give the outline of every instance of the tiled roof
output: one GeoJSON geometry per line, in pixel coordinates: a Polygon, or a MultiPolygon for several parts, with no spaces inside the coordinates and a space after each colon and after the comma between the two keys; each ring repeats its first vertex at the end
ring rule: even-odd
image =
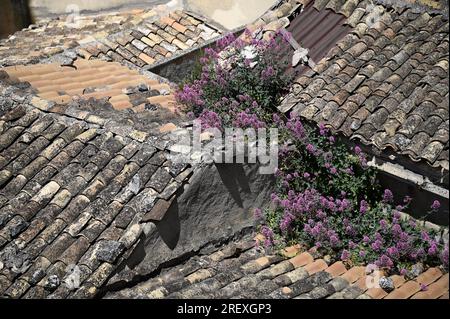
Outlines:
{"type": "Polygon", "coordinates": [[[98,60],[92,61],[79,59],[69,66],[61,66],[55,63],[45,64],[10,66],[0,70],[6,71],[10,78],[22,82],[29,82],[41,98],[52,101],[58,104],[69,104],[74,98],[81,99],[106,99],[115,110],[131,109],[138,112],[158,107],[162,107],[175,112],[175,101],[169,85],[158,80],[149,78],[116,62],[106,62],[98,60]]]}
{"type": "Polygon", "coordinates": [[[142,23],[135,27],[120,33],[111,35],[97,41],[88,44],[77,52],[87,59],[98,58],[109,61],[124,62],[129,62],[138,67],[142,67],[155,64],[196,46],[200,45],[219,36],[222,31],[182,11],[177,10],[155,21],[150,20],[142,23]]]}
{"type": "Polygon", "coordinates": [[[417,162],[421,161],[440,169],[449,170],[449,128],[448,79],[449,41],[448,18],[438,11],[426,10],[417,5],[412,8],[402,2],[395,2],[393,6],[372,4],[368,1],[356,1],[316,0],[313,7],[319,10],[331,10],[344,14],[347,18],[346,23],[353,28],[322,60],[316,62],[314,69],[306,72],[295,81],[292,92],[284,100],[280,108],[284,112],[292,110],[309,120],[326,125],[352,139],[356,139],[382,150],[391,149],[417,162]]]}
{"type": "MultiPolygon", "coordinates": [[[[120,127],[115,130],[104,127],[108,123],[95,115],[81,110],[71,113],[72,117],[57,115],[44,106],[49,103],[37,97],[11,94],[11,87],[4,89],[0,86],[2,97],[12,108],[0,118],[0,296],[15,298],[84,298],[93,297],[105,281],[117,267],[133,250],[142,231],[140,220],[160,201],[169,200],[184,183],[192,171],[187,165],[173,164],[168,160],[164,149],[157,145],[158,137],[149,140],[147,133],[120,127]],[[67,284],[75,270],[80,276],[80,285],[71,290],[67,284]]],[[[17,92],[24,95],[24,89],[17,92]]]]}
{"type": "Polygon", "coordinates": [[[69,17],[63,17],[40,22],[14,34],[7,39],[0,40],[0,66],[7,66],[24,64],[37,63],[68,50],[74,51],[86,59],[101,59],[107,61],[131,63],[135,66],[140,67],[157,63],[220,36],[221,30],[204,21],[200,17],[178,10],[172,12],[167,8],[161,11],[152,9],[146,10],[137,10],[91,16],[80,16],[74,21],[69,17]]]}
{"type": "Polygon", "coordinates": [[[121,291],[107,295],[106,298],[130,298],[153,299],[171,298],[192,299],[198,298],[205,299],[217,298],[222,299],[234,298],[257,299],[273,298],[278,299],[320,299],[324,298],[337,299],[440,299],[448,299],[449,281],[448,273],[444,274],[440,268],[430,268],[424,272],[418,264],[415,273],[411,273],[407,277],[395,275],[384,281],[392,283],[391,289],[375,287],[367,288],[366,281],[370,283],[377,278],[371,274],[366,274],[366,266],[347,267],[342,261],[332,262],[320,257],[313,251],[302,251],[299,246],[287,247],[282,254],[274,253],[269,254],[255,246],[255,240],[248,236],[242,240],[211,249],[210,253],[197,255],[177,266],[163,270],[160,275],[121,291]]]}
{"type": "Polygon", "coordinates": [[[158,14],[153,10],[134,10],[132,11],[122,12],[92,16],[83,16],[77,17],[76,23],[68,17],[62,17],[58,19],[44,20],[32,25],[28,28],[18,32],[6,39],[0,40],[0,66],[4,66],[20,64],[36,63],[42,59],[61,52],[66,49],[72,49],[82,44],[93,41],[98,38],[103,38],[109,35],[128,29],[158,14]]]}

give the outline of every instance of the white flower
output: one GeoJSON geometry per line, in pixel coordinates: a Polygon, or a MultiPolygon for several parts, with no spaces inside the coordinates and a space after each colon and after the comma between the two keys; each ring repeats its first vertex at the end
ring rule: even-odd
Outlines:
{"type": "Polygon", "coordinates": [[[246,59],[253,60],[257,55],[256,48],[253,46],[245,46],[241,52],[242,56],[246,59]]]}
{"type": "Polygon", "coordinates": [[[251,45],[244,47],[241,52],[241,55],[244,59],[252,61],[250,64],[250,68],[256,67],[255,66],[259,63],[257,62],[252,60],[256,58],[258,54],[256,48],[253,46],[249,46],[251,45]]]}

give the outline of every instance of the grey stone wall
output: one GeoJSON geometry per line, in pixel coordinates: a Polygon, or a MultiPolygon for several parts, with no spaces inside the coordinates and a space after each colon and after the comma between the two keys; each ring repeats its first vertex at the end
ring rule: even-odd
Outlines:
{"type": "Polygon", "coordinates": [[[161,222],[151,223],[146,224],[147,230],[147,235],[142,237],[140,242],[126,262],[111,279],[108,284],[118,286],[135,281],[155,271],[163,264],[190,256],[209,245],[227,240],[254,227],[255,221],[253,214],[253,209],[269,205],[270,195],[274,190],[276,178],[272,175],[260,175],[256,164],[212,164],[205,167],[198,168],[183,193],[178,195],[161,222]]]}
{"type": "Polygon", "coordinates": [[[179,84],[191,74],[194,70],[200,57],[201,58],[204,47],[190,52],[179,57],[171,60],[165,63],[150,69],[153,73],[155,73],[160,76],[169,80],[170,82],[179,84]]]}

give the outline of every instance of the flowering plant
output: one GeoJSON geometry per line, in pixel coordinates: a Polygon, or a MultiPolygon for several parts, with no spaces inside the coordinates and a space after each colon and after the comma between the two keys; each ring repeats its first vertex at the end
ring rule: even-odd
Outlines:
{"type": "MultiPolygon", "coordinates": [[[[265,237],[265,246],[293,244],[300,242],[316,247],[321,251],[353,264],[364,264],[373,263],[383,268],[405,272],[413,263],[422,262],[434,265],[441,263],[448,268],[448,246],[432,231],[427,231],[417,222],[403,218],[403,212],[407,209],[410,199],[406,199],[403,205],[395,206],[393,191],[379,189],[375,170],[369,166],[365,155],[357,145],[352,151],[333,136],[325,126],[320,125],[318,129],[307,126],[294,113],[288,118],[278,114],[276,109],[292,78],[286,71],[287,65],[286,57],[280,56],[281,48],[288,40],[286,34],[278,33],[270,41],[256,40],[246,42],[231,35],[221,40],[215,49],[208,49],[201,61],[201,75],[185,84],[176,95],[179,102],[185,105],[200,119],[203,128],[215,127],[221,129],[226,125],[243,128],[278,127],[280,135],[280,165],[277,174],[277,191],[272,196],[272,206],[263,212],[257,210],[258,219],[262,222],[260,230],[265,237]]],[[[437,201],[431,207],[432,212],[438,210],[440,205],[437,201]]]]}
{"type": "MultiPolygon", "coordinates": [[[[206,49],[204,55],[200,60],[200,67],[201,71],[196,78],[185,84],[176,94],[177,101],[184,105],[198,117],[205,108],[220,114],[223,118],[223,125],[252,126],[260,126],[275,109],[294,75],[286,72],[288,59],[280,53],[282,48],[287,42],[286,36],[280,33],[268,41],[253,39],[249,41],[245,41],[230,34],[219,41],[215,48],[206,49]]],[[[250,33],[246,30],[246,36],[250,38],[250,33]]]]}

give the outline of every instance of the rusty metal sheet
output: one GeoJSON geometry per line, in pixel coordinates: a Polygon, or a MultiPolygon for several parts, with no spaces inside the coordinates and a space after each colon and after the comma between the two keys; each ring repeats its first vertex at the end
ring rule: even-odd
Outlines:
{"type": "MultiPolygon", "coordinates": [[[[313,7],[313,0],[304,9],[300,14],[293,18],[286,30],[291,33],[293,38],[304,48],[309,49],[309,57],[316,63],[320,61],[336,44],[337,42],[350,32],[351,27],[345,25],[346,17],[329,9],[318,10],[313,7]]],[[[295,69],[296,73],[301,73],[309,68],[299,64],[295,69]]],[[[285,52],[288,54],[293,54],[290,48],[291,53],[285,52]]]]}

